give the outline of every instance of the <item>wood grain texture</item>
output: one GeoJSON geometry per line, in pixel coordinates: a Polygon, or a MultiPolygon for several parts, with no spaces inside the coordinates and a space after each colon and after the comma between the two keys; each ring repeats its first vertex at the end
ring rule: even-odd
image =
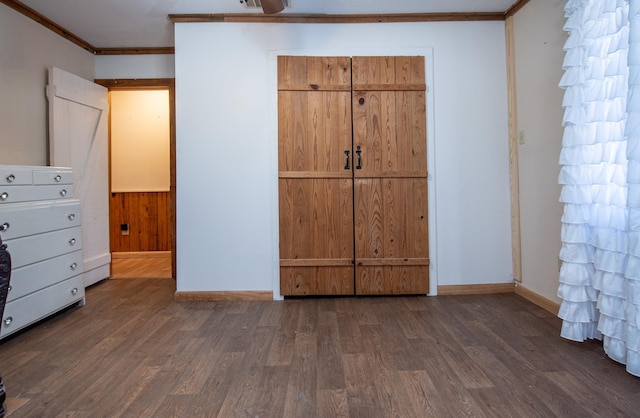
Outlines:
{"type": "Polygon", "coordinates": [[[145,260],[161,258],[163,259],[171,257],[171,252],[167,251],[154,251],[152,252],[112,252],[111,256],[112,260],[128,259],[145,260]]]}
{"type": "Polygon", "coordinates": [[[428,261],[429,256],[427,211],[427,179],[397,179],[391,178],[379,179],[356,179],[355,197],[356,277],[358,294],[428,294],[428,261]],[[398,259],[406,260],[406,264],[426,264],[427,266],[398,266],[398,259]],[[371,266],[372,263],[360,263],[361,258],[378,260],[378,266],[371,266]]]}
{"type": "Polygon", "coordinates": [[[175,291],[175,300],[179,302],[193,302],[198,301],[202,302],[221,301],[246,301],[269,300],[273,300],[273,292],[269,291],[175,291]]]}
{"type": "Polygon", "coordinates": [[[426,123],[424,57],[290,57],[282,56],[278,58],[279,116],[279,168],[281,291],[283,295],[337,294],[355,289],[347,284],[348,274],[355,272],[356,294],[424,294],[428,292],[428,256],[426,123]],[[355,270],[348,266],[338,269],[344,260],[353,259],[353,241],[356,241],[355,270]],[[355,183],[342,179],[342,188],[335,186],[337,176],[347,176],[355,176],[355,183]],[[342,90],[351,85],[354,90],[351,96],[342,90]],[[363,266],[359,258],[377,261],[363,266]],[[350,192],[356,198],[352,204],[350,192]],[[313,259],[320,261],[314,266],[313,259]]]}
{"type": "Polygon", "coordinates": [[[506,10],[504,14],[505,16],[505,20],[513,16],[529,2],[529,0],[518,0],[507,10],[506,10]]]}
{"type": "Polygon", "coordinates": [[[351,61],[349,57],[317,57],[295,56],[278,56],[278,90],[326,90],[351,91],[351,61]]]}
{"type": "Polygon", "coordinates": [[[282,179],[279,181],[280,199],[280,259],[353,259],[352,181],[327,179],[320,180],[310,179],[282,179]]]}
{"type": "Polygon", "coordinates": [[[354,270],[353,266],[338,267],[316,266],[310,267],[280,267],[280,278],[281,282],[280,294],[287,296],[339,295],[354,295],[354,270]]]}
{"type": "Polygon", "coordinates": [[[279,132],[279,171],[306,172],[318,172],[319,175],[324,172],[344,174],[349,171],[345,169],[346,158],[344,151],[351,149],[350,92],[335,92],[319,91],[315,92],[291,91],[280,91],[278,96],[279,132]]]}
{"type": "Polygon", "coordinates": [[[521,228],[519,182],[519,153],[517,113],[515,47],[513,23],[513,16],[508,16],[505,22],[506,51],[507,55],[507,78],[508,100],[509,165],[510,181],[510,202],[511,224],[512,248],[512,261],[513,277],[516,282],[522,282],[521,228]]]}
{"type": "Polygon", "coordinates": [[[399,172],[427,175],[426,130],[426,112],[425,91],[403,90],[404,86],[411,87],[416,83],[424,84],[424,57],[353,57],[353,125],[354,147],[361,146],[362,168],[354,171],[359,178],[379,172],[399,172]],[[359,85],[381,84],[394,86],[392,90],[360,91],[359,85]]]}
{"type": "Polygon", "coordinates": [[[515,287],[513,283],[492,283],[488,284],[457,285],[439,285],[437,289],[438,295],[466,295],[489,294],[508,293],[512,293],[515,291],[515,287]]]}
{"type": "Polygon", "coordinates": [[[420,297],[323,298],[262,301],[175,302],[173,279],[107,280],[87,289],[87,306],[69,309],[0,343],[0,368],[9,399],[10,418],[35,417],[156,417],[160,416],[279,417],[388,417],[633,417],[640,408],[638,381],[620,365],[606,358],[600,342],[575,343],[559,338],[561,320],[515,294],[420,297]]]}
{"type": "Polygon", "coordinates": [[[361,86],[374,85],[388,85],[395,89],[400,85],[407,86],[404,90],[413,90],[415,85],[425,86],[425,75],[424,58],[419,56],[357,56],[352,58],[352,82],[354,91],[362,90],[361,86]]]}
{"type": "Polygon", "coordinates": [[[427,211],[426,205],[427,193],[426,179],[379,179],[357,179],[355,191],[356,197],[356,220],[355,224],[356,246],[356,258],[375,259],[385,258],[396,259],[429,258],[427,211]]]}
{"type": "Polygon", "coordinates": [[[428,283],[429,275],[429,270],[427,266],[407,266],[386,265],[382,266],[358,266],[356,272],[356,293],[359,295],[426,295],[429,291],[428,283]]]}
{"type": "Polygon", "coordinates": [[[175,47],[135,47],[133,48],[96,48],[94,54],[97,55],[138,55],[161,54],[175,54],[175,47]]]}
{"type": "Polygon", "coordinates": [[[138,192],[136,193],[112,193],[110,199],[110,242],[112,252],[163,251],[171,251],[173,226],[172,221],[171,199],[170,192],[138,192]],[[129,235],[122,235],[121,224],[129,224],[129,235]]]}
{"type": "Polygon", "coordinates": [[[315,258],[311,259],[280,259],[280,267],[299,267],[322,266],[352,266],[354,263],[353,259],[349,258],[344,259],[334,258],[328,259],[315,258]]]}
{"type": "Polygon", "coordinates": [[[172,256],[170,252],[166,251],[156,251],[152,252],[114,253],[112,253],[111,271],[110,278],[115,279],[146,278],[163,278],[172,277],[172,256]]]}
{"type": "Polygon", "coordinates": [[[425,22],[475,21],[503,21],[505,17],[503,12],[474,12],[472,13],[417,13],[395,14],[292,14],[288,13],[277,15],[249,14],[169,14],[169,19],[174,23],[220,22],[271,23],[354,23],[425,22]]]}
{"type": "Polygon", "coordinates": [[[329,57],[282,57],[278,58],[279,174],[280,259],[284,261],[280,271],[280,292],[284,295],[337,294],[353,294],[353,262],[345,264],[345,260],[353,261],[353,208],[351,171],[345,169],[347,157],[344,150],[351,150],[350,92],[343,87],[350,88],[350,62],[349,58],[329,57]],[[300,86],[309,86],[302,90],[291,90],[300,86]]]}
{"type": "Polygon", "coordinates": [[[429,290],[427,196],[426,111],[424,91],[415,91],[415,85],[424,85],[424,57],[353,57],[353,132],[355,153],[361,155],[356,158],[354,188],[356,260],[356,294],[426,294],[429,290]],[[370,86],[394,86],[384,90],[360,91],[370,86]],[[359,259],[377,259],[376,265],[366,265],[359,259]],[[406,260],[406,265],[401,265],[397,260],[406,260]]]}
{"type": "Polygon", "coordinates": [[[94,82],[108,88],[110,90],[125,89],[123,90],[141,89],[168,88],[170,91],[170,101],[173,95],[172,91],[175,87],[175,78],[145,79],[141,78],[139,79],[94,79],[94,82]]]}

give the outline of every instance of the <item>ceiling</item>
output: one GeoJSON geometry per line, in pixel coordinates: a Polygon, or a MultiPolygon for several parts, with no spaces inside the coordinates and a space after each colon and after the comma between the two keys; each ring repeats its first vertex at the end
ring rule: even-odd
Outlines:
{"type": "MultiPolygon", "coordinates": [[[[56,0],[21,0],[22,3],[93,46],[99,48],[173,47],[173,25],[167,16],[170,14],[217,14],[262,13],[262,9],[248,9],[238,0],[56,0]]],[[[505,12],[518,0],[310,0],[290,0],[291,6],[281,14],[379,14],[402,13],[446,13],[505,12]]]]}

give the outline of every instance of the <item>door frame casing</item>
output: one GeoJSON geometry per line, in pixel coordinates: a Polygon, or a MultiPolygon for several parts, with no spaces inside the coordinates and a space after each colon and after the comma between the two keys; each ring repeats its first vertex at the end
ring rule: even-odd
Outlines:
{"type": "MultiPolygon", "coordinates": [[[[105,87],[110,91],[117,90],[167,89],[169,93],[170,151],[170,190],[172,227],[171,234],[171,251],[172,277],[176,280],[176,248],[177,244],[176,225],[176,131],[175,88],[175,78],[155,78],[153,79],[96,79],[94,82],[105,87]]],[[[109,126],[109,139],[111,134],[109,126]]]]}
{"type": "MultiPolygon", "coordinates": [[[[427,128],[426,132],[428,179],[428,214],[429,266],[429,296],[437,295],[438,278],[437,269],[437,230],[435,150],[435,123],[434,100],[434,58],[433,48],[403,48],[383,47],[381,48],[344,48],[309,50],[294,49],[288,50],[273,50],[268,53],[269,88],[270,94],[268,106],[269,112],[268,116],[270,125],[269,132],[269,139],[272,149],[278,150],[278,78],[277,57],[283,55],[298,56],[423,56],[425,61],[426,101],[426,120],[427,128]]],[[[272,284],[274,301],[284,299],[280,292],[279,218],[278,195],[278,162],[277,153],[270,163],[272,172],[271,181],[272,200],[273,204],[271,209],[273,215],[272,234],[273,249],[272,256],[273,270],[272,284]]]]}

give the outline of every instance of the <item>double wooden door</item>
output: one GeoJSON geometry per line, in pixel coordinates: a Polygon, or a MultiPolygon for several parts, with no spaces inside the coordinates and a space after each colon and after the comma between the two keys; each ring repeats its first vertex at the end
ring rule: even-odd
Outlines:
{"type": "Polygon", "coordinates": [[[281,56],[278,60],[279,163],[280,292],[284,296],[326,295],[427,294],[429,287],[429,265],[427,207],[427,174],[424,57],[305,57],[281,56]]]}

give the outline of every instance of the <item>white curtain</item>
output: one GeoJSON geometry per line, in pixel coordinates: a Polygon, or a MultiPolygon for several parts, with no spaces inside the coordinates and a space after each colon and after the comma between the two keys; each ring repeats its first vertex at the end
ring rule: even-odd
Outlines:
{"type": "Polygon", "coordinates": [[[640,208],[640,36],[638,0],[569,0],[565,8],[567,20],[564,29],[570,34],[565,46],[564,75],[559,85],[565,89],[563,104],[565,111],[563,120],[564,132],[560,161],[561,167],[559,182],[562,186],[561,200],[564,204],[562,223],[561,273],[558,295],[562,300],[559,316],[563,319],[561,336],[577,341],[594,338],[603,340],[604,350],[610,358],[625,364],[630,373],[640,376],[640,208]]]}

